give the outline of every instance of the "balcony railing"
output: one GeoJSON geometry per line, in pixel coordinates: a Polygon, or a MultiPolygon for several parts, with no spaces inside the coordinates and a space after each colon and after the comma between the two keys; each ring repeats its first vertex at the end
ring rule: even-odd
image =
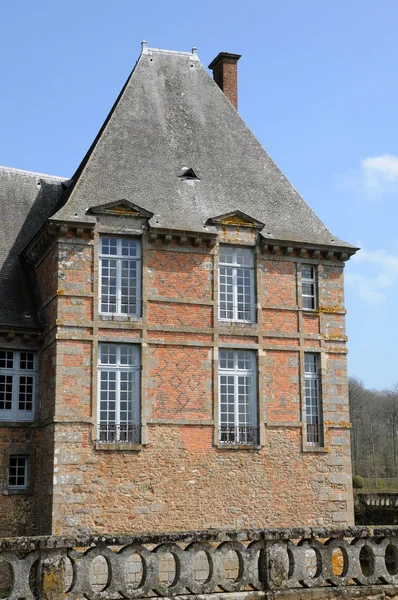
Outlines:
{"type": "Polygon", "coordinates": [[[311,445],[318,446],[323,446],[323,424],[308,424],[307,422],[306,429],[307,443],[311,445]]]}
{"type": "Polygon", "coordinates": [[[105,444],[123,443],[124,444],[140,444],[140,426],[135,424],[119,424],[121,425],[110,423],[100,423],[98,430],[98,442],[105,444]]]}
{"type": "Polygon", "coordinates": [[[219,428],[219,441],[221,444],[232,445],[259,445],[259,427],[255,426],[239,426],[221,425],[219,428]]]}

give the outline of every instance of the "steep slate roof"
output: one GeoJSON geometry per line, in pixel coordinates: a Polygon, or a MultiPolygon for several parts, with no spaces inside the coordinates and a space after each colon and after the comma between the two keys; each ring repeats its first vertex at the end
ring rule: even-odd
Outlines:
{"type": "Polygon", "coordinates": [[[26,245],[32,237],[55,210],[63,189],[62,183],[66,179],[9,168],[0,167],[0,320],[0,325],[14,326],[28,328],[35,328],[40,326],[37,314],[36,299],[34,289],[34,280],[30,268],[24,264],[20,255],[26,245]]]}
{"type": "Polygon", "coordinates": [[[288,181],[265,151],[198,59],[195,51],[189,53],[150,49],[145,47],[133,71],[97,137],[75,175],[73,184],[65,195],[66,203],[52,218],[58,220],[95,222],[95,218],[87,209],[124,199],[155,214],[149,221],[152,228],[166,228],[199,232],[216,230],[212,225],[205,225],[207,220],[238,209],[265,224],[263,237],[292,241],[351,247],[331,234],[288,181]],[[200,178],[196,182],[180,176],[189,168],[200,178]]]}

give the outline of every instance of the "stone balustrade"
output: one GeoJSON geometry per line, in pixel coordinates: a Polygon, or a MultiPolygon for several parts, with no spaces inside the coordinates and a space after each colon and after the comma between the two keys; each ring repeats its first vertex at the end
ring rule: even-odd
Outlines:
{"type": "Polygon", "coordinates": [[[0,540],[0,597],[10,600],[62,599],[115,600],[121,598],[131,599],[154,596],[167,597],[187,595],[234,594],[238,593],[256,598],[304,598],[305,590],[312,589],[312,595],[319,587],[319,594],[310,598],[368,598],[366,590],[376,590],[380,598],[398,597],[398,527],[353,527],[342,531],[319,528],[250,530],[182,532],[178,533],[127,536],[111,535],[78,536],[74,539],[55,537],[7,538],[0,540]]]}
{"type": "Polygon", "coordinates": [[[358,492],[357,490],[356,495],[362,502],[368,506],[383,507],[398,507],[398,493],[390,492],[358,492]]]}

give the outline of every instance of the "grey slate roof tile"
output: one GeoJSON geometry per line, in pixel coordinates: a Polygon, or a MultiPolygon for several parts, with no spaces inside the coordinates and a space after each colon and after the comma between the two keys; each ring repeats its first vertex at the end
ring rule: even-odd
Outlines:
{"type": "Polygon", "coordinates": [[[53,212],[63,190],[62,183],[65,179],[0,166],[0,325],[30,328],[35,328],[41,326],[37,314],[37,309],[34,280],[31,269],[22,262],[21,253],[26,245],[53,212]]]}

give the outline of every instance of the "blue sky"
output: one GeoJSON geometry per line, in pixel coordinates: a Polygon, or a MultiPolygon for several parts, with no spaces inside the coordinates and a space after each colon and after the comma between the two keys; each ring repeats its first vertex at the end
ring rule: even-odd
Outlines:
{"type": "Polygon", "coordinates": [[[195,4],[174,0],[143,2],[132,0],[86,0],[34,1],[3,2],[0,25],[1,85],[0,104],[0,165],[70,177],[89,146],[138,57],[142,38],[147,40],[149,46],[188,51],[195,45],[205,66],[222,50],[242,54],[239,64],[239,111],[251,129],[300,193],[335,235],[364,249],[346,265],[346,303],[348,311],[349,373],[361,378],[366,386],[382,389],[398,382],[396,335],[398,331],[398,228],[398,120],[397,115],[398,81],[397,0],[252,0],[247,2],[198,0],[195,4]]]}

